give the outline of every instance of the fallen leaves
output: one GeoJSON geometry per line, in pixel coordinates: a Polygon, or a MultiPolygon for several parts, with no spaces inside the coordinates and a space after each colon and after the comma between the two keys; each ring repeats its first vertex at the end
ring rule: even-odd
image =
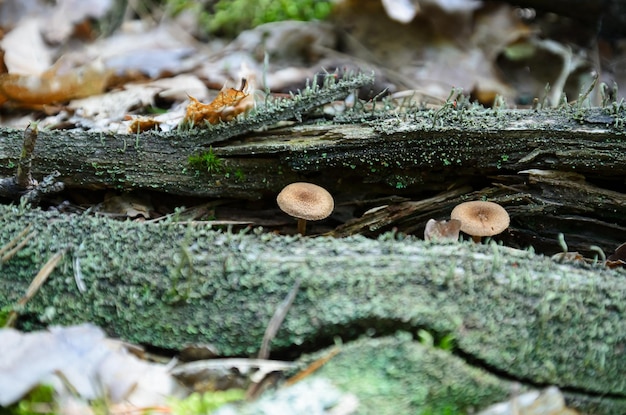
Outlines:
{"type": "Polygon", "coordinates": [[[615,252],[608,257],[606,263],[607,267],[611,268],[615,268],[622,267],[626,268],[626,242],[616,248],[615,252]]]}
{"type": "Polygon", "coordinates": [[[461,221],[454,219],[437,221],[433,219],[429,219],[425,226],[424,235],[425,240],[445,240],[458,241],[461,225],[461,221]]]}
{"type": "Polygon", "coordinates": [[[58,66],[54,66],[40,75],[16,74],[12,73],[0,74],[0,104],[9,103],[19,107],[36,108],[50,104],[68,101],[72,99],[85,97],[102,93],[105,89],[110,72],[98,61],[85,66],[71,69],[66,72],[61,72],[58,66]]]}
{"type": "Polygon", "coordinates": [[[541,391],[533,390],[514,397],[508,401],[496,404],[480,412],[478,415],[577,415],[580,413],[566,406],[564,397],[560,390],[555,386],[551,386],[541,391]]]}
{"type": "Polygon", "coordinates": [[[238,89],[224,87],[219,93],[217,97],[209,104],[203,104],[193,97],[189,96],[191,102],[187,107],[185,116],[182,123],[186,125],[201,126],[206,125],[206,123],[213,124],[230,121],[234,119],[237,115],[247,112],[254,107],[254,98],[253,94],[254,86],[246,78],[242,78],[241,87],[238,89]]]}
{"type": "Polygon", "coordinates": [[[105,390],[112,404],[123,401],[132,403],[136,406],[160,404],[165,403],[165,395],[182,396],[182,389],[168,372],[168,367],[143,361],[128,353],[126,349],[106,337],[101,329],[90,324],[69,327],[53,327],[46,331],[22,333],[12,329],[0,330],[0,351],[3,358],[0,364],[0,405],[6,406],[20,399],[35,386],[42,383],[51,384],[60,396],[59,402],[64,402],[62,398],[87,399],[95,399],[105,390]]]}

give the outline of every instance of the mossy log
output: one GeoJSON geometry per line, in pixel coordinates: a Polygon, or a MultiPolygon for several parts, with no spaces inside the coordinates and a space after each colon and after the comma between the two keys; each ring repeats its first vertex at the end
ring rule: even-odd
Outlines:
{"type": "MultiPolygon", "coordinates": [[[[458,109],[446,106],[438,110],[415,110],[391,115],[387,109],[363,108],[336,117],[330,121],[304,114],[304,110],[338,95],[316,100],[307,108],[291,107],[263,110],[250,117],[209,129],[167,133],[113,134],[40,131],[32,172],[38,179],[56,169],[61,173],[59,179],[70,189],[110,189],[164,192],[170,194],[237,200],[260,200],[275,209],[275,196],[286,184],[296,181],[312,181],[327,188],[339,204],[352,203],[356,217],[370,207],[389,204],[390,217],[366,226],[352,223],[333,231],[338,237],[356,233],[375,234],[394,227],[403,232],[419,234],[428,218],[446,219],[453,206],[462,199],[488,197],[504,205],[512,216],[512,228],[501,238],[510,246],[520,247],[533,246],[543,253],[558,253],[557,234],[564,233],[571,249],[593,256],[588,246],[596,245],[609,254],[622,243],[626,227],[626,195],[623,191],[626,174],[625,114],[620,106],[590,109],[573,106],[556,110],[490,110],[470,108],[458,109]],[[219,164],[203,169],[189,165],[189,156],[207,151],[211,146],[219,164]],[[262,126],[269,128],[278,115],[300,117],[302,122],[285,127],[251,131],[262,126]],[[419,210],[392,202],[399,196],[412,203],[435,197],[439,201],[419,210]],[[555,176],[518,172],[531,170],[553,171],[555,176]],[[444,197],[452,187],[454,196],[444,197]],[[355,205],[364,202],[361,210],[355,205]]],[[[22,144],[22,131],[0,129],[0,175],[13,176],[22,144]]],[[[335,226],[350,218],[350,211],[335,226]]]]}
{"type": "Polygon", "coordinates": [[[594,414],[622,413],[626,396],[626,272],[595,267],[560,264],[532,253],[499,246],[465,243],[435,244],[388,234],[376,240],[362,237],[336,238],[287,237],[257,232],[234,234],[191,224],[118,222],[95,217],[52,214],[10,206],[0,206],[0,244],[6,244],[30,224],[34,237],[12,258],[1,265],[0,306],[10,307],[22,297],[35,274],[54,253],[64,251],[64,257],[32,300],[19,308],[21,328],[31,329],[50,324],[72,324],[89,320],[123,339],[176,350],[189,343],[211,343],[225,355],[251,355],[259,350],[265,328],[276,308],[298,280],[301,287],[271,347],[280,354],[315,350],[331,343],[336,335],[348,342],[362,335],[386,335],[400,330],[412,333],[424,328],[438,337],[454,335],[457,356],[500,377],[532,385],[552,384],[613,406],[613,411],[601,410],[594,414]]]}
{"type": "MultiPolygon", "coordinates": [[[[55,131],[40,131],[32,172],[40,178],[58,169],[67,188],[113,188],[123,190],[142,189],[155,190],[177,195],[208,197],[258,199],[270,193],[275,194],[287,183],[313,177],[333,193],[359,194],[363,193],[396,194],[409,191],[440,191],[449,188],[451,183],[465,182],[474,177],[516,173],[528,169],[546,169],[578,172],[591,180],[605,180],[622,186],[626,172],[626,140],[624,136],[624,112],[607,109],[515,110],[444,109],[437,111],[415,111],[398,115],[363,111],[351,113],[332,122],[298,123],[288,127],[252,132],[251,129],[273,124],[264,112],[243,120],[210,129],[164,133],[123,134],[55,131]],[[189,156],[207,151],[211,145],[221,162],[209,171],[189,166],[189,156]]],[[[23,135],[21,131],[0,128],[0,176],[12,176],[22,148],[23,135]]],[[[302,117],[296,110],[291,115],[302,117]]]]}

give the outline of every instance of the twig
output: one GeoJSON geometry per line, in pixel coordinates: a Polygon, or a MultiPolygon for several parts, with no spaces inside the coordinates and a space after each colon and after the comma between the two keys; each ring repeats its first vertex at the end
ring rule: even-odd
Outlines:
{"type": "Polygon", "coordinates": [[[29,224],[25,229],[21,231],[18,235],[6,244],[0,249],[0,264],[6,262],[10,259],[22,248],[27,244],[29,240],[36,235],[36,232],[33,232],[27,235],[31,228],[33,224],[29,224]]]}
{"type": "Polygon", "coordinates": [[[318,370],[331,359],[340,352],[340,348],[336,346],[332,349],[324,356],[316,360],[309,365],[304,369],[285,381],[284,386],[289,386],[294,384],[302,380],[318,370]]]}
{"type": "Polygon", "coordinates": [[[258,356],[259,359],[266,359],[269,357],[270,349],[270,344],[280,327],[298,292],[301,281],[297,280],[287,296],[277,308],[268,325],[264,334],[261,347],[258,356]]]}
{"type": "Polygon", "coordinates": [[[31,124],[24,130],[24,139],[20,156],[17,166],[15,177],[0,179],[0,196],[10,198],[15,200],[22,198],[23,201],[31,205],[37,204],[43,195],[51,193],[55,193],[63,190],[64,186],[63,182],[56,182],[54,179],[60,175],[57,171],[45,177],[43,181],[39,183],[32,178],[32,165],[33,155],[38,135],[38,129],[36,124],[31,124]]]}
{"type": "MultiPolygon", "coordinates": [[[[21,308],[32,298],[47,279],[62,258],[67,249],[63,249],[52,256],[40,270],[30,284],[24,296],[17,303],[17,308],[21,308]]],[[[14,308],[9,314],[4,327],[12,327],[15,323],[17,319],[18,313],[14,308]]]]}

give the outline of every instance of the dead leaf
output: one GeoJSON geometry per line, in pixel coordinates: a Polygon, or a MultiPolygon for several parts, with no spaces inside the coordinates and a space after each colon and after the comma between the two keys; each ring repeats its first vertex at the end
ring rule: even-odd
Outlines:
{"type": "Polygon", "coordinates": [[[626,267],[626,242],[616,248],[615,252],[608,257],[606,263],[607,267],[612,268],[622,267],[626,267]]]}
{"type": "Polygon", "coordinates": [[[461,221],[454,219],[438,221],[431,219],[427,222],[424,233],[425,240],[447,240],[458,241],[461,225],[461,221]]]}
{"type": "Polygon", "coordinates": [[[68,393],[59,378],[59,372],[81,398],[90,399],[101,397],[104,391],[113,403],[126,399],[136,405],[154,405],[163,403],[166,395],[181,395],[182,391],[168,372],[167,366],[144,362],[129,354],[123,349],[112,349],[102,330],[90,324],[69,327],[53,327],[48,331],[21,333],[12,329],[0,329],[0,405],[5,406],[15,402],[36,385],[44,382],[53,386],[57,392],[64,395],[68,393]]]}
{"type": "Polygon", "coordinates": [[[514,397],[508,401],[496,404],[478,413],[478,415],[535,415],[539,414],[546,415],[579,415],[579,412],[567,407],[562,393],[556,386],[551,386],[542,391],[533,390],[514,397]]]}
{"type": "Polygon", "coordinates": [[[6,34],[0,42],[0,47],[4,52],[4,61],[9,73],[25,75],[41,75],[50,68],[53,62],[52,49],[45,44],[40,32],[41,24],[39,19],[32,17],[30,18],[22,19],[18,25],[12,30],[6,34]],[[28,44],[28,48],[23,46],[28,44]]]}
{"type": "Polygon", "coordinates": [[[65,41],[74,33],[77,26],[91,18],[96,19],[100,18],[106,14],[111,8],[113,4],[113,0],[57,0],[54,8],[46,20],[46,24],[42,27],[45,38],[52,43],[60,43],[65,41]]]}
{"type": "Polygon", "coordinates": [[[240,114],[245,113],[254,107],[253,88],[246,78],[242,78],[242,83],[240,89],[228,88],[223,88],[212,102],[208,104],[203,104],[193,97],[189,96],[191,101],[187,108],[183,123],[187,125],[202,126],[207,122],[210,124],[216,124],[220,122],[226,122],[230,121],[240,114]]]}
{"type": "Polygon", "coordinates": [[[553,260],[560,263],[584,263],[585,261],[584,257],[580,253],[576,252],[561,252],[553,255],[551,258],[553,260]]]}
{"type": "Polygon", "coordinates": [[[383,8],[384,6],[385,11],[390,18],[404,24],[411,22],[420,10],[419,3],[415,0],[382,0],[383,8]]]}
{"type": "Polygon", "coordinates": [[[158,130],[161,122],[157,120],[152,117],[139,116],[137,117],[129,117],[132,121],[128,128],[128,132],[132,134],[133,133],[139,133],[148,131],[153,130],[158,130]]]}
{"type": "Polygon", "coordinates": [[[23,75],[11,73],[7,74],[0,74],[0,97],[4,97],[8,101],[17,106],[35,108],[49,104],[68,101],[72,99],[85,97],[102,93],[106,87],[109,71],[105,69],[101,62],[97,61],[86,66],[69,70],[62,73],[58,73],[58,65],[54,66],[39,76],[33,75],[23,75]]]}
{"type": "Polygon", "coordinates": [[[104,197],[103,212],[110,214],[124,216],[131,218],[143,217],[145,219],[150,219],[150,212],[154,210],[154,209],[147,196],[143,196],[126,193],[121,195],[117,195],[109,193],[104,197]]]}

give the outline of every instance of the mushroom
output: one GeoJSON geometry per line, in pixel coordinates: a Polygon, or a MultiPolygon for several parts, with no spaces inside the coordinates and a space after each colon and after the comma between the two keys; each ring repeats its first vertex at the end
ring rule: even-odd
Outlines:
{"type": "Polygon", "coordinates": [[[509,216],[505,209],[497,203],[485,201],[471,201],[459,204],[451,211],[451,219],[455,219],[461,221],[461,231],[471,236],[475,243],[479,243],[482,236],[491,236],[496,235],[504,231],[509,226],[510,220],[509,216]]]}
{"type": "Polygon", "coordinates": [[[301,182],[297,182],[288,185],[277,195],[277,203],[281,210],[293,217],[298,219],[298,231],[301,235],[305,234],[307,220],[321,220],[329,216],[332,212],[334,208],[334,200],[330,193],[325,189],[312,183],[301,182]]]}

